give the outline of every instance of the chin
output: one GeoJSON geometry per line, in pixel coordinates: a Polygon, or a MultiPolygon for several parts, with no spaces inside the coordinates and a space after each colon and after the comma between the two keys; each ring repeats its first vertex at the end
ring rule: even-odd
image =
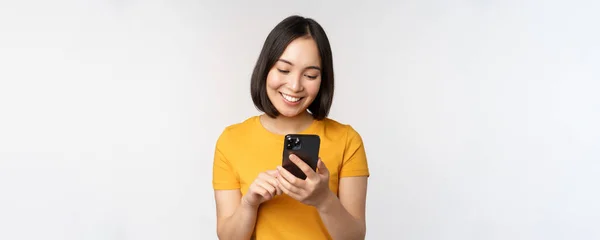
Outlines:
{"type": "Polygon", "coordinates": [[[279,115],[284,117],[291,118],[298,116],[304,111],[290,110],[284,110],[282,111],[278,109],[278,112],[281,114],[279,115]]]}

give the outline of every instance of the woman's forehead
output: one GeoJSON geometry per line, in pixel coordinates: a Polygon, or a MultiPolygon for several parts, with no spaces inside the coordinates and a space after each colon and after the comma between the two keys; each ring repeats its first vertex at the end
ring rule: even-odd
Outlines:
{"type": "Polygon", "coordinates": [[[315,41],[311,38],[298,38],[291,42],[286,48],[280,58],[284,62],[291,65],[300,67],[315,66],[320,67],[320,58],[318,48],[315,41]]]}

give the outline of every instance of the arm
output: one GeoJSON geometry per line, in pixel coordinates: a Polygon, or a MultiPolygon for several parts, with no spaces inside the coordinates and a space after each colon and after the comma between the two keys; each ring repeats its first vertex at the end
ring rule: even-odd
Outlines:
{"type": "Polygon", "coordinates": [[[242,197],[239,189],[231,190],[216,190],[215,195],[217,214],[217,232],[219,239],[250,239],[254,230],[257,218],[257,212],[260,204],[271,199],[275,196],[281,194],[281,190],[277,186],[277,181],[274,177],[276,170],[270,170],[265,172],[260,173],[250,186],[247,193],[242,197]]]}
{"type": "Polygon", "coordinates": [[[236,150],[230,147],[237,145],[236,138],[226,128],[217,141],[215,149],[213,167],[213,184],[216,207],[217,223],[217,234],[219,239],[229,239],[242,240],[251,238],[255,228],[257,218],[258,210],[260,204],[271,199],[276,195],[281,194],[281,192],[277,187],[277,181],[275,178],[275,170],[271,170],[259,173],[250,185],[246,193],[242,196],[241,186],[239,176],[236,170],[236,162],[230,162],[225,153],[236,150]]]}
{"type": "Polygon", "coordinates": [[[330,192],[325,201],[317,208],[323,222],[333,239],[364,239],[366,232],[365,213],[367,182],[367,177],[344,177],[340,179],[339,188],[339,199],[335,196],[333,192],[330,192]]]}
{"type": "Polygon", "coordinates": [[[244,203],[242,199],[240,191],[238,189],[234,190],[215,190],[215,196],[217,212],[217,234],[219,239],[250,239],[254,229],[256,221],[258,208],[244,203]]]}

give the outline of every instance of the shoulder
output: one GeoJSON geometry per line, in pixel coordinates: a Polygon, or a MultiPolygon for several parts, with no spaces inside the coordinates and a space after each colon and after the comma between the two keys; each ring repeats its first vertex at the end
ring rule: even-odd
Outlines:
{"type": "Polygon", "coordinates": [[[331,136],[333,135],[344,138],[347,140],[356,139],[357,137],[360,141],[360,135],[358,132],[351,124],[345,123],[335,120],[331,118],[326,118],[322,120],[323,126],[324,129],[326,134],[331,136]]]}
{"type": "Polygon", "coordinates": [[[358,131],[350,124],[341,122],[333,119],[331,118],[326,118],[322,120],[324,128],[329,131],[346,134],[346,135],[351,136],[359,135],[358,131]]]}
{"type": "Polygon", "coordinates": [[[224,128],[223,133],[242,133],[249,130],[250,129],[252,129],[259,117],[260,116],[252,116],[247,118],[242,121],[234,123],[229,125],[224,128]]]}
{"type": "Polygon", "coordinates": [[[337,147],[338,151],[342,151],[340,162],[341,165],[339,177],[356,176],[368,176],[368,166],[365,148],[363,143],[363,139],[357,130],[349,124],[336,121],[332,119],[325,119],[324,121],[326,138],[329,142],[337,147]]]}
{"type": "Polygon", "coordinates": [[[217,141],[217,145],[224,144],[235,140],[240,136],[248,135],[253,133],[251,132],[255,130],[256,121],[258,121],[258,116],[251,116],[242,121],[231,124],[225,127],[222,131],[217,141]]]}

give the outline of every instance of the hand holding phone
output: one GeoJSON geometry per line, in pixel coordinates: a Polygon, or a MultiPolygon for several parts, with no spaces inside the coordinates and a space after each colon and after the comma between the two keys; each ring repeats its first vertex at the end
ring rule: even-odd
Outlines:
{"type": "Polygon", "coordinates": [[[277,168],[279,173],[277,180],[283,193],[304,204],[316,207],[320,211],[327,205],[328,199],[332,199],[336,198],[334,193],[329,188],[329,172],[323,161],[319,159],[320,140],[318,135],[300,135],[296,134],[285,136],[282,166],[277,168]],[[293,154],[292,159],[289,158],[293,154]]]}

